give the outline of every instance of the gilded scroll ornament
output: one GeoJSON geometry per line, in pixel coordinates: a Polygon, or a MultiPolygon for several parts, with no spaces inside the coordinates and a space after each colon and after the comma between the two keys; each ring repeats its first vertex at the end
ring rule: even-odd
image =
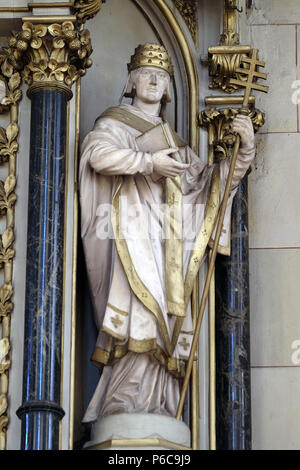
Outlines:
{"type": "Polygon", "coordinates": [[[87,20],[92,18],[100,11],[105,0],[75,0],[73,8],[75,15],[76,13],[77,21],[80,25],[81,24],[85,23],[87,20]]]}
{"type": "Polygon", "coordinates": [[[195,0],[173,0],[176,7],[179,11],[183,18],[190,32],[192,37],[195,44],[197,44],[198,27],[197,8],[197,4],[195,0]]]}
{"type": "MultiPolygon", "coordinates": [[[[240,68],[243,57],[245,57],[245,54],[236,53],[232,54],[232,53],[227,54],[221,53],[215,53],[211,55],[209,62],[209,73],[212,78],[209,88],[214,89],[220,89],[227,93],[232,93],[238,90],[239,87],[236,85],[230,84],[230,79],[235,78],[239,80],[243,80],[243,75],[236,73],[235,69],[240,68]]],[[[226,42],[232,42],[227,40],[229,38],[235,36],[235,33],[226,33],[222,36],[225,38],[226,37],[226,42]]]]}
{"type": "Polygon", "coordinates": [[[238,85],[230,83],[230,79],[234,78],[241,81],[245,80],[242,74],[235,72],[237,68],[241,67],[242,60],[251,50],[250,45],[248,48],[239,46],[239,36],[237,32],[236,15],[235,10],[237,10],[236,0],[224,0],[224,22],[223,33],[221,34],[219,46],[209,48],[209,73],[212,80],[209,86],[212,89],[220,89],[227,93],[233,93],[239,89],[238,85]]]}
{"type": "MultiPolygon", "coordinates": [[[[231,124],[238,113],[237,109],[229,107],[221,110],[214,107],[209,107],[199,113],[198,119],[199,125],[208,129],[209,143],[209,155],[210,161],[219,161],[227,158],[231,158],[236,138],[236,134],[231,131],[231,124]]],[[[263,112],[257,109],[253,108],[249,110],[248,115],[252,122],[255,131],[256,133],[265,121],[265,116],[263,112]]]]}

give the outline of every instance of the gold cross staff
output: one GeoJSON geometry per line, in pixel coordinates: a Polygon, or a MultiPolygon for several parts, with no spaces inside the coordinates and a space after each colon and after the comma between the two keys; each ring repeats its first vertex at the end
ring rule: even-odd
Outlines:
{"type": "Polygon", "coordinates": [[[256,67],[264,67],[266,62],[258,61],[258,50],[253,48],[252,52],[252,56],[243,58],[241,62],[249,64],[249,68],[237,68],[235,71],[240,74],[247,74],[247,81],[245,81],[234,79],[230,79],[229,83],[237,85],[246,88],[244,97],[243,108],[247,109],[252,89],[267,93],[269,88],[269,87],[257,84],[257,83],[253,81],[259,78],[266,80],[267,78],[267,74],[256,71],[256,67]]]}
{"type": "MultiPolygon", "coordinates": [[[[176,418],[181,420],[182,411],[190,377],[192,369],[193,361],[196,349],[206,302],[208,295],[212,276],[214,268],[218,245],[223,226],[223,222],[231,187],[232,178],[234,173],[240,142],[240,136],[237,135],[235,143],[224,194],[217,225],[216,234],[212,250],[205,283],[202,296],[195,328],[193,340],[189,357],[187,364],[186,371],[178,406],[176,418]]],[[[268,92],[268,87],[259,85],[253,81],[259,78],[266,79],[267,75],[256,71],[256,66],[265,66],[264,62],[258,61],[258,50],[254,49],[251,56],[243,59],[243,61],[251,65],[248,69],[240,68],[236,70],[241,74],[247,75],[247,81],[243,81],[231,79],[231,83],[234,83],[246,88],[242,108],[239,112],[244,114],[248,114],[248,106],[250,94],[252,89],[265,92],[268,92]]]]}

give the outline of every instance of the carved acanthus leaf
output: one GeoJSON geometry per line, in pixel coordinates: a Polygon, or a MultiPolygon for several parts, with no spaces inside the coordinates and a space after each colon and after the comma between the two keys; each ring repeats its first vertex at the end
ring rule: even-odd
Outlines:
{"type": "Polygon", "coordinates": [[[197,44],[198,27],[197,8],[197,2],[194,0],[173,0],[176,7],[179,11],[185,22],[190,32],[195,44],[197,44]]]}
{"type": "Polygon", "coordinates": [[[0,289],[0,317],[5,317],[10,313],[12,312],[13,308],[13,303],[11,302],[11,298],[13,294],[13,292],[12,285],[10,284],[5,283],[0,289]]]}
{"type": "Polygon", "coordinates": [[[79,31],[75,30],[72,22],[67,21],[61,24],[53,24],[47,27],[44,25],[34,25],[27,22],[23,24],[23,29],[26,33],[27,49],[28,62],[24,69],[23,77],[25,82],[30,85],[34,82],[53,81],[60,82],[70,87],[76,79],[86,73],[86,68],[90,67],[93,62],[89,58],[92,52],[90,37],[88,30],[79,31]]]}
{"type": "Polygon", "coordinates": [[[92,18],[101,10],[103,2],[104,4],[106,0],[75,0],[73,7],[73,10],[76,15],[78,24],[84,24],[87,20],[92,18]]]}
{"type": "MultiPolygon", "coordinates": [[[[216,161],[218,161],[232,156],[233,147],[236,140],[236,134],[233,133],[231,129],[231,124],[233,120],[237,115],[239,111],[235,108],[217,109],[214,107],[210,107],[199,113],[198,119],[199,125],[208,128],[210,132],[210,145],[216,161]]],[[[255,132],[257,132],[264,123],[264,113],[256,109],[250,109],[248,115],[252,121],[255,132]]]]}

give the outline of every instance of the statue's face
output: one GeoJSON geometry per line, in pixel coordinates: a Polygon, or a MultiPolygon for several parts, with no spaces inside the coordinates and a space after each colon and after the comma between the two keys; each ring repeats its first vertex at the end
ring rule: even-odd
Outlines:
{"type": "Polygon", "coordinates": [[[134,83],[136,90],[136,95],[142,102],[149,103],[156,103],[160,102],[168,87],[170,82],[170,78],[169,74],[165,71],[161,69],[154,67],[142,67],[137,69],[135,74],[134,83]]]}

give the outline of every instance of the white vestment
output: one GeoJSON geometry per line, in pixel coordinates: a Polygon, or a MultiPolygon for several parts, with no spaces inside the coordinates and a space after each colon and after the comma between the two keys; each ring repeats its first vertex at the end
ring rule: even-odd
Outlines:
{"type": "MultiPolygon", "coordinates": [[[[165,202],[166,193],[165,178],[159,179],[153,173],[152,153],[140,151],[135,139],[142,133],[131,126],[110,117],[100,117],[83,142],[80,166],[80,192],[82,227],[82,236],[93,308],[99,333],[92,362],[105,364],[101,378],[84,418],[84,422],[96,421],[99,416],[121,412],[148,412],[175,415],[179,397],[179,378],[184,376],[185,362],[188,358],[193,334],[193,324],[189,299],[196,275],[205,255],[207,246],[213,237],[219,207],[224,191],[230,163],[226,160],[211,166],[203,163],[188,146],[180,149],[184,162],[191,164],[179,180],[180,204],[182,211],[182,238],[177,245],[181,251],[184,288],[176,281],[176,268],[178,273],[178,253],[169,253],[166,260],[166,240],[161,236],[166,207],[165,202]],[[173,287],[173,293],[184,291],[185,313],[174,304],[174,311],[170,310],[171,303],[167,300],[166,285],[169,281],[173,287]]],[[[248,150],[240,149],[234,174],[219,247],[220,253],[229,254],[231,207],[236,188],[249,167],[255,153],[255,148],[248,150]]],[[[155,125],[161,122],[161,117],[148,115],[131,105],[124,104],[119,107],[155,125]]],[[[174,199],[179,198],[175,187],[174,199]]]]}

